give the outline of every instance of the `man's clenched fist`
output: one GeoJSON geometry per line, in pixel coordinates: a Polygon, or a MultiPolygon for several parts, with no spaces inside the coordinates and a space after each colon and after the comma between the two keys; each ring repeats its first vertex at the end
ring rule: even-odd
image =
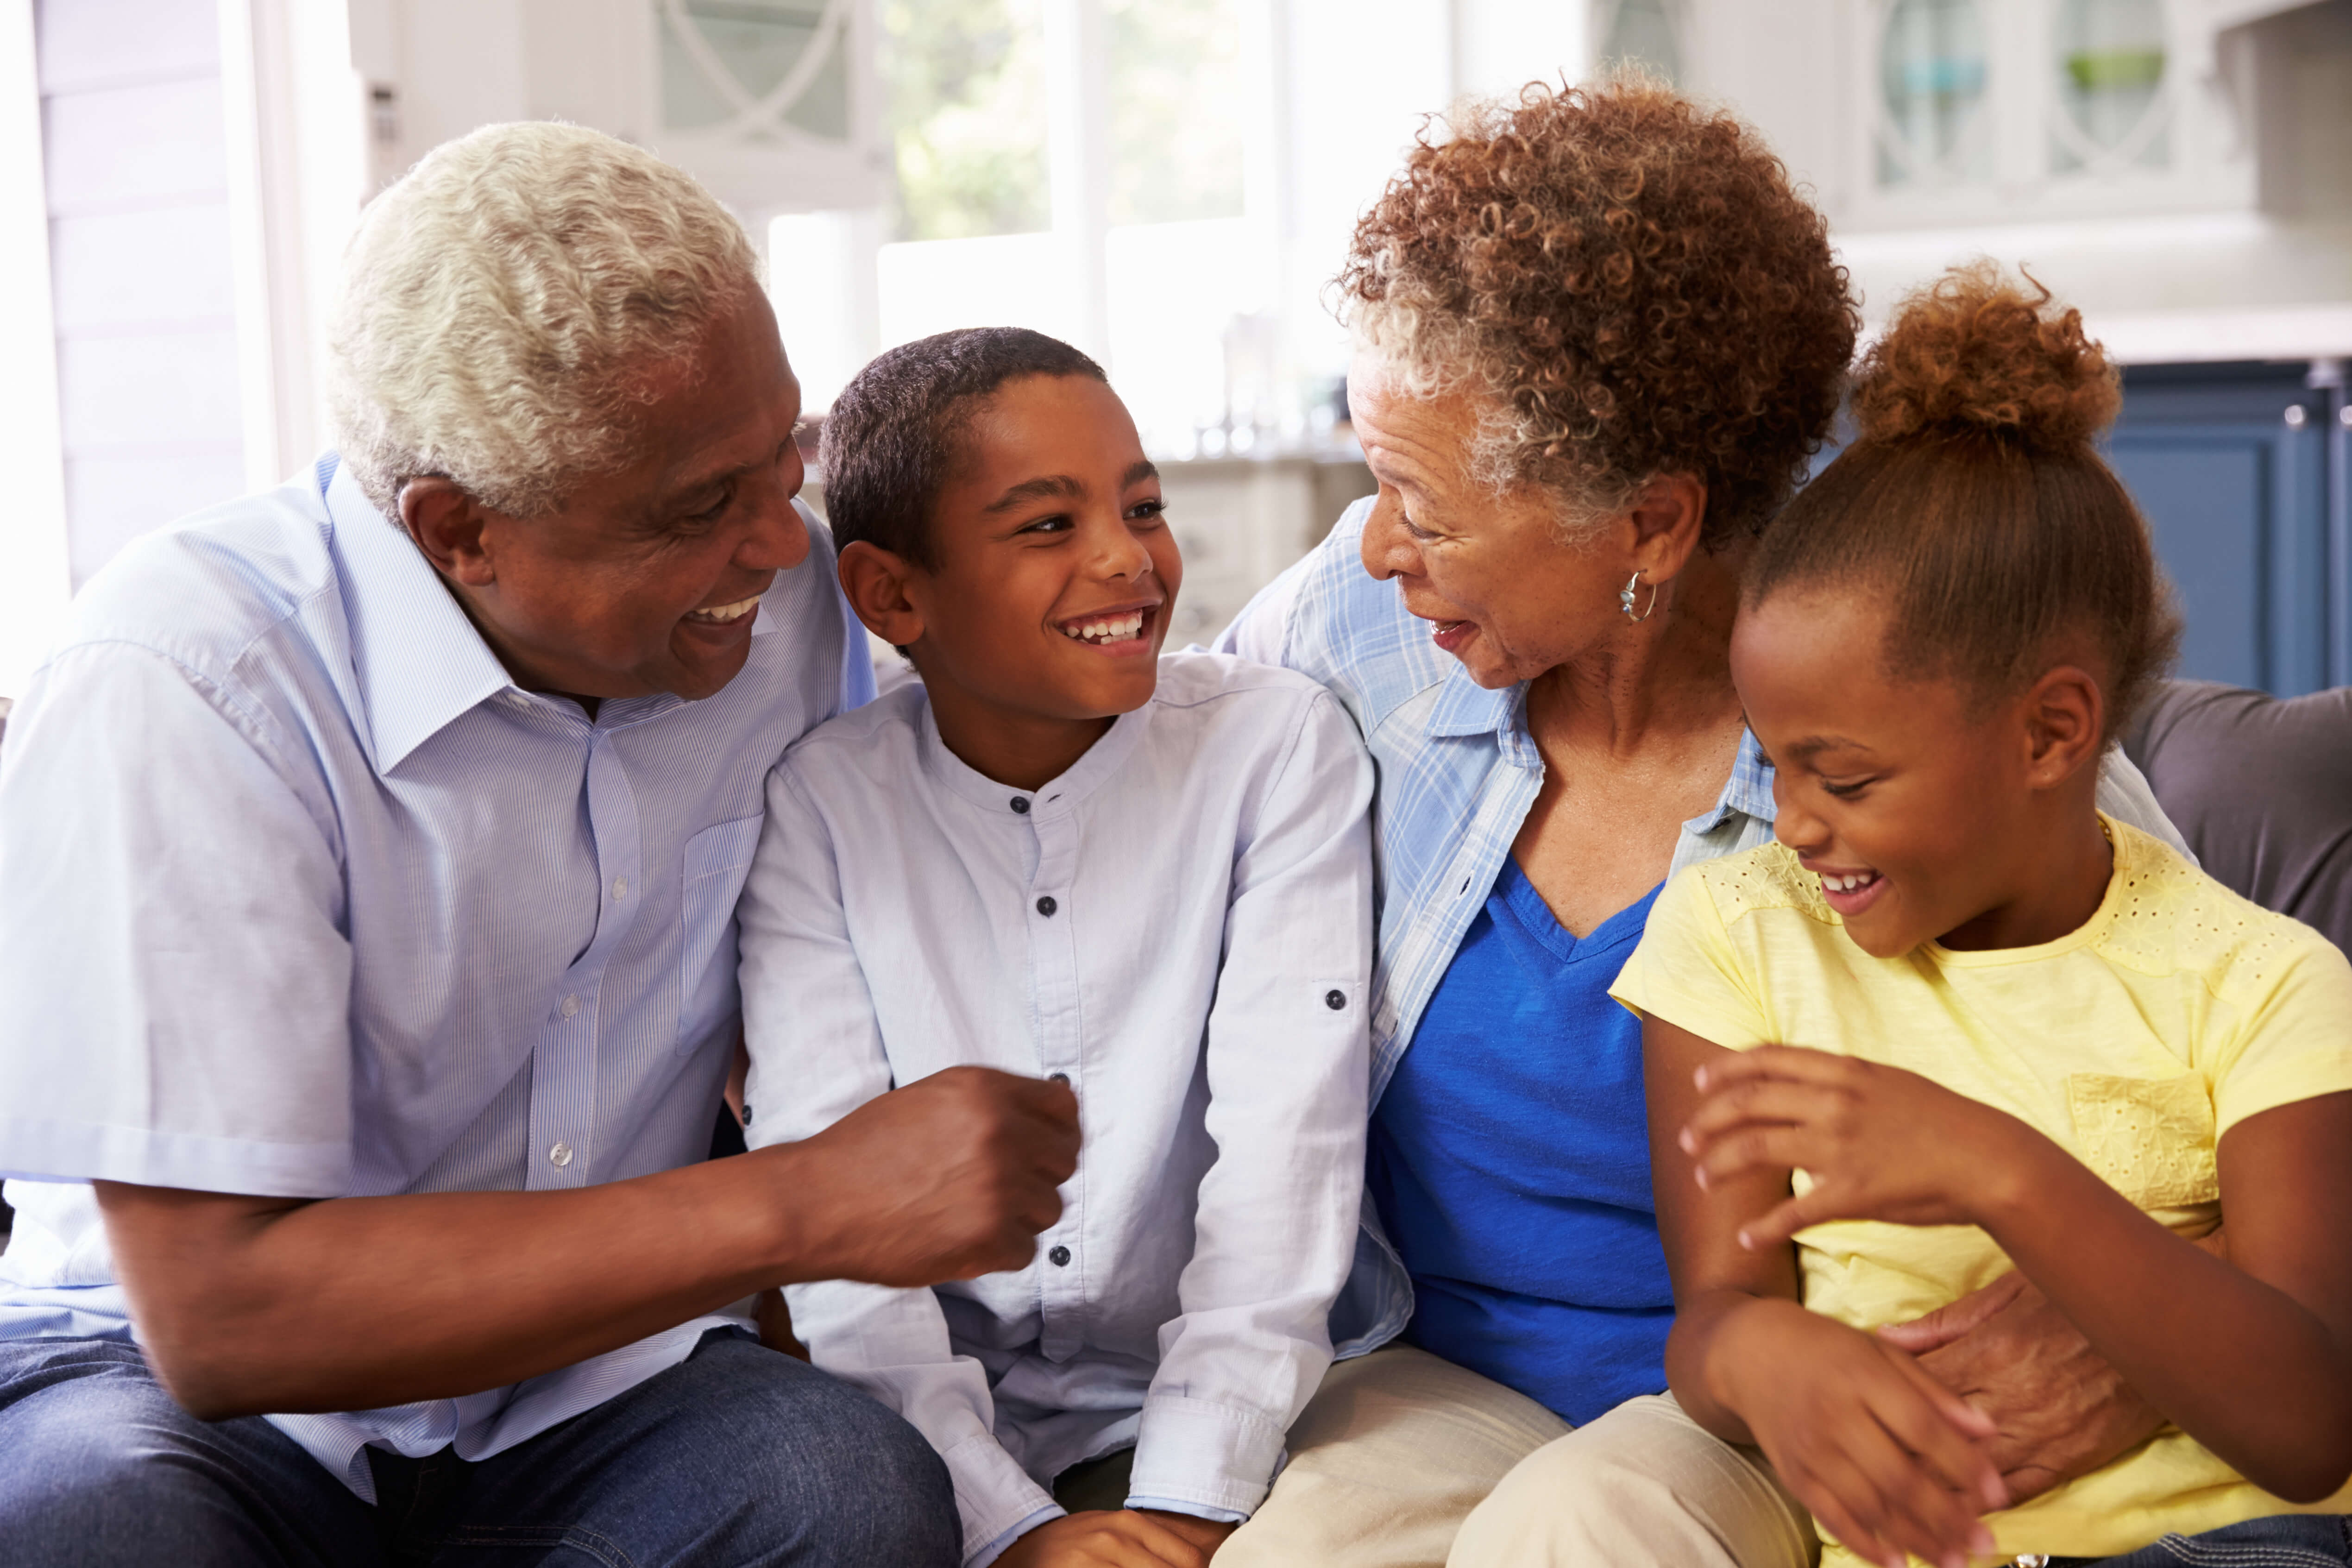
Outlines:
{"type": "Polygon", "coordinates": [[[814,1138],[768,1150],[788,1186],[779,1194],[799,1245],[793,1247],[793,1279],[845,1279],[896,1287],[919,1287],[1025,1267],[1034,1256],[1035,1236],[1057,1221],[1063,1208],[1056,1188],[1075,1173],[1080,1144],[1076,1100],[1067,1085],[972,1067],[956,1067],[882,1095],[814,1138]]]}

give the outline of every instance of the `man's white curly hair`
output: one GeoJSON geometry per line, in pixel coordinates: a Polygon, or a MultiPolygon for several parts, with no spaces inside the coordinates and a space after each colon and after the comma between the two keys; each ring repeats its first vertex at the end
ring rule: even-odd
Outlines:
{"type": "Polygon", "coordinates": [[[446,477],[489,508],[526,518],[559,508],[584,479],[626,466],[646,403],[678,384],[674,370],[698,349],[707,327],[760,289],[758,258],[740,224],[693,178],[637,148],[594,131],[553,121],[490,125],[437,148],[369,205],[350,245],[331,337],[331,401],[342,458],[372,501],[393,514],[404,482],[426,474],[446,477]]]}

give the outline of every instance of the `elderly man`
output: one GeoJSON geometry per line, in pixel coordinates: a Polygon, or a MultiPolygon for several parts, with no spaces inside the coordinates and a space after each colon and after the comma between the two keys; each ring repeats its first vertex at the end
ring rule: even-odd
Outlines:
{"type": "Polygon", "coordinates": [[[925,1079],[806,1142],[705,1163],[736,1034],[733,908],[759,834],[762,776],[792,740],[871,689],[860,637],[835,595],[829,539],[798,507],[797,394],[741,228],[689,178],[614,140],[565,126],[494,127],[438,150],[372,206],[353,244],[336,341],[339,458],[134,545],[80,595],[72,628],[15,711],[0,791],[0,1162],[20,1215],[0,1276],[0,1552],[7,1564],[489,1563],[953,1564],[959,1538],[946,1473],[916,1433],[863,1396],[754,1340],[734,1302],[781,1282],[839,1277],[912,1286],[1024,1264],[1076,1158],[1076,1108],[1062,1086],[975,1072],[925,1079]]]}

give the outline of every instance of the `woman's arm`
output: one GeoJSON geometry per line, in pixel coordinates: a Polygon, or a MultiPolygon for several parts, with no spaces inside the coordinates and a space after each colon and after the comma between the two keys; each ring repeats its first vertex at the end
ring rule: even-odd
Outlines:
{"type": "Polygon", "coordinates": [[[1794,1246],[1743,1247],[1740,1231],[1790,1197],[1790,1169],[1759,1164],[1702,1186],[1679,1135],[1701,1100],[1696,1075],[1737,1055],[1653,1016],[1644,1021],[1644,1059],[1658,1221],[1675,1291],[1677,1318],[1667,1346],[1667,1373],[1675,1394],[1693,1418],[1726,1441],[1759,1446],[1787,1485],[1847,1547],[1875,1561],[1900,1564],[1906,1552],[1951,1565],[1994,1545],[1978,1513],[2008,1501],[1998,1477],[1979,1447],[1990,1424],[1923,1373],[1900,1350],[1801,1307],[1794,1246]]]}
{"type": "Polygon", "coordinates": [[[2296,1501],[2326,1498],[2352,1474],[2352,1092],[2327,1095],[2261,1112],[2234,1127],[2221,1143],[2222,1201],[2231,1239],[2226,1262],[2166,1229],[2060,1147],[2023,1122],[1902,1069],[1789,1047],[1769,1047],[1706,1068],[1706,1100],[1691,1116],[1687,1141],[1705,1179],[1738,1181],[1801,1164],[1817,1184],[1744,1227],[1748,1245],[1773,1247],[1805,1226],[1838,1218],[1980,1226],[2153,1405],[2261,1488],[2296,1501]]]}

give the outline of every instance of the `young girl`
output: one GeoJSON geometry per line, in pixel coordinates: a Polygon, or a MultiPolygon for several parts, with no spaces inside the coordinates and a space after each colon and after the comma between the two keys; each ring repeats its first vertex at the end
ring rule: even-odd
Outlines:
{"type": "Polygon", "coordinates": [[[2345,1563],[2352,1452],[2352,966],[2318,933],[2235,896],[2169,848],[2095,810],[2096,764],[2168,656],[2175,635],[2143,521],[2091,444],[2117,405],[2115,378],[2073,311],[2056,317],[1987,268],[1958,274],[1908,302],[1864,366],[1854,401],[1862,436],[1788,509],[1750,561],[1731,662],[1750,724],[1776,766],[1777,843],[1685,871],[1667,888],[1612,994],[1643,1016],[1657,1202],[1680,1314],[1666,1352],[1672,1391],[1690,1415],[1727,1442],[1759,1445],[1828,1537],[1823,1564],[2022,1555],[2141,1562],[2345,1563]],[[1946,1304],[2014,1268],[2172,1425],[2096,1471],[2036,1497],[2015,1499],[1987,1457],[1990,1424],[1873,1331],[1946,1304]]]}

